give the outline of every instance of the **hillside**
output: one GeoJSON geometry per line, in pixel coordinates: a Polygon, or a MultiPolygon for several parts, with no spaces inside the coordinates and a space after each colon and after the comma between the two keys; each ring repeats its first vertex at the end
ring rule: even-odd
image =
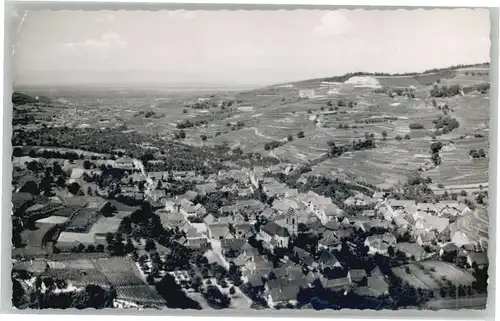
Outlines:
{"type": "MultiPolygon", "coordinates": [[[[59,92],[50,96],[53,102],[47,106],[39,107],[41,115],[53,117],[56,126],[104,131],[106,129],[131,135],[153,135],[164,140],[174,140],[186,145],[198,147],[212,147],[225,145],[234,150],[269,157],[285,163],[309,164],[313,170],[305,175],[318,175],[352,181],[382,188],[391,188],[405,183],[409,174],[416,170],[423,170],[422,175],[432,180],[431,188],[438,193],[454,193],[464,188],[473,191],[486,184],[488,175],[488,152],[483,158],[471,158],[468,152],[474,149],[488,149],[489,107],[489,69],[484,65],[458,66],[415,73],[389,75],[382,73],[352,73],[341,76],[301,81],[288,84],[238,92],[188,93],[110,91],[94,95],[69,92],[59,92]],[[437,140],[450,147],[440,151],[438,157],[431,155],[430,145],[437,140]],[[315,89],[309,98],[301,97],[299,89],[315,89]],[[332,158],[331,146],[343,149],[332,158]],[[58,104],[67,108],[54,108],[58,104]]],[[[30,102],[30,98],[20,95],[15,97],[15,101],[30,102]]]]}
{"type": "Polygon", "coordinates": [[[394,83],[400,86],[403,86],[407,83],[408,79],[412,79],[417,83],[424,85],[430,85],[438,79],[447,78],[453,78],[458,70],[466,68],[489,68],[490,63],[481,63],[479,64],[459,65],[442,68],[437,68],[426,70],[422,72],[395,73],[373,72],[367,72],[361,71],[348,73],[338,76],[310,79],[277,84],[268,87],[273,87],[287,85],[292,85],[298,87],[306,86],[310,84],[314,84],[324,82],[345,82],[353,77],[360,76],[369,76],[382,79],[394,78],[397,77],[394,83]]]}

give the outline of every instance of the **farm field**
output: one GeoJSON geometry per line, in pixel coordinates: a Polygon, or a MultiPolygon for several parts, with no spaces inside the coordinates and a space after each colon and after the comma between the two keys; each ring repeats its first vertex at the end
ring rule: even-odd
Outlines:
{"type": "Polygon", "coordinates": [[[30,247],[34,247],[43,248],[45,242],[50,240],[49,233],[55,226],[54,224],[44,223],[36,223],[34,229],[28,229],[24,230],[21,234],[21,238],[23,243],[29,245],[30,247]]]}
{"type": "Polygon", "coordinates": [[[399,267],[393,268],[392,270],[395,275],[415,288],[420,288],[430,290],[439,290],[449,282],[457,286],[462,285],[470,285],[475,279],[471,274],[443,261],[425,261],[423,262],[409,264],[399,267]]]}
{"type": "Polygon", "coordinates": [[[76,213],[67,224],[65,227],[65,231],[69,232],[88,233],[92,227],[94,223],[98,220],[99,215],[96,211],[96,209],[88,208],[84,208],[76,213]]]}
{"type": "Polygon", "coordinates": [[[109,281],[109,282],[115,286],[125,286],[144,285],[140,272],[136,266],[131,260],[130,258],[126,257],[124,258],[105,258],[97,259],[93,261],[94,265],[109,281]]]}
{"type": "Polygon", "coordinates": [[[456,298],[448,298],[429,301],[425,306],[426,309],[435,310],[440,310],[444,309],[453,310],[469,309],[482,310],[486,308],[487,300],[487,296],[474,296],[476,297],[456,298]]]}
{"type": "Polygon", "coordinates": [[[154,288],[148,285],[142,284],[144,285],[120,286],[116,287],[117,294],[117,298],[123,300],[134,302],[138,302],[142,304],[159,305],[166,305],[166,301],[158,294],[154,288]]]}

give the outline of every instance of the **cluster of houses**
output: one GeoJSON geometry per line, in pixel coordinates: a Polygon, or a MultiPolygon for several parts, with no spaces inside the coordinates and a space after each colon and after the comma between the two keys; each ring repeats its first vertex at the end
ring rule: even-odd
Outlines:
{"type": "MultiPolygon", "coordinates": [[[[185,237],[177,240],[186,246],[211,252],[210,258],[227,267],[234,264],[242,270],[242,279],[260,292],[271,307],[296,301],[300,289],[309,287],[318,279],[325,288],[345,291],[351,291],[366,296],[379,296],[387,294],[389,285],[385,277],[378,270],[370,271],[344,268],[332,252],[336,249],[340,250],[342,243],[358,231],[369,233],[364,242],[369,254],[391,255],[401,253],[411,260],[419,261],[439,255],[453,243],[441,237],[453,219],[465,215],[471,211],[466,205],[453,201],[444,201],[436,204],[428,203],[416,203],[412,200],[387,199],[386,193],[376,192],[372,195],[357,193],[344,202],[344,206],[361,206],[367,208],[356,215],[348,215],[329,198],[312,192],[301,193],[267,176],[261,167],[247,171],[241,170],[228,171],[214,176],[214,180],[197,184],[195,193],[209,194],[221,189],[216,180],[230,177],[238,181],[238,188],[248,188],[252,193],[260,187],[274,201],[269,205],[254,199],[237,199],[233,204],[221,207],[217,213],[207,213],[201,205],[192,203],[187,196],[166,201],[166,207],[157,211],[166,227],[179,229],[185,232],[185,237]],[[247,242],[253,236],[271,254],[277,249],[291,249],[278,267],[247,242]],[[294,245],[293,241],[299,234],[312,232],[320,234],[316,254],[294,245]],[[322,271],[336,269],[344,271],[334,278],[328,277],[322,271]],[[410,235],[410,240],[398,241],[398,235],[403,230],[410,235]],[[194,217],[202,219],[199,223],[191,222],[194,217]],[[429,252],[429,245],[437,252],[429,252]],[[256,222],[263,223],[256,228],[256,222]]],[[[484,253],[470,252],[472,256],[484,257],[484,253]]]]}
{"type": "MultiPolygon", "coordinates": [[[[192,171],[141,173],[132,159],[120,158],[110,163],[100,160],[104,164],[130,171],[121,181],[120,194],[139,200],[148,200],[165,227],[183,233],[176,241],[184,246],[204,252],[209,260],[228,268],[232,263],[241,269],[243,281],[251,285],[273,307],[295,301],[300,290],[320,281],[323,287],[343,292],[352,291],[365,296],[380,296],[388,293],[388,282],[378,270],[350,269],[342,265],[334,254],[351,236],[366,233],[363,244],[371,255],[377,254],[386,256],[401,253],[411,260],[420,261],[452,250],[455,236],[446,234],[452,221],[471,213],[470,207],[456,201],[444,201],[437,203],[417,203],[412,200],[399,200],[388,198],[386,193],[378,192],[368,195],[358,192],[346,199],[340,208],[329,198],[310,191],[303,193],[289,187],[266,173],[290,173],[294,168],[288,164],[267,168],[237,169],[223,170],[205,177],[192,171]],[[231,193],[230,205],[221,206],[215,212],[199,202],[199,198],[220,191],[231,193]],[[294,241],[299,235],[313,233],[319,236],[314,250],[298,247],[294,241]],[[277,265],[248,243],[251,238],[260,243],[266,253],[273,255],[280,249],[286,249],[286,254],[277,265]],[[192,189],[177,197],[166,193],[172,181],[185,181],[191,183],[192,189]],[[271,201],[264,203],[254,196],[256,191],[263,191],[271,201]],[[350,207],[365,208],[355,215],[348,215],[342,208],[350,207]],[[334,276],[330,272],[335,270],[343,271],[334,276]],[[400,239],[401,234],[410,235],[404,240],[400,239]]],[[[131,214],[126,212],[107,217],[91,214],[102,212],[109,203],[99,196],[74,198],[73,206],[66,204],[60,208],[51,209],[51,215],[44,215],[46,209],[33,203],[33,198],[25,193],[16,193],[14,199],[15,211],[40,211],[40,215],[32,215],[40,226],[48,224],[64,227],[53,241],[66,250],[80,244],[105,244],[106,232],[116,232],[122,218],[131,214]],[[75,221],[76,213],[88,221],[89,227],[80,230],[75,221]]],[[[67,164],[71,182],[86,183],[85,176],[100,175],[99,169],[82,169],[79,164],[67,164]]],[[[467,255],[468,265],[484,264],[485,252],[477,252],[470,248],[467,255]]]]}

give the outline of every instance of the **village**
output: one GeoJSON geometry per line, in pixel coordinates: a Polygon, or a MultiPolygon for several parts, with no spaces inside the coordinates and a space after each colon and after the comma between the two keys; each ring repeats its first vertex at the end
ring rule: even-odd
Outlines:
{"type": "Polygon", "coordinates": [[[228,169],[205,175],[196,171],[147,171],[148,163],[162,160],[139,160],[124,156],[39,149],[27,156],[21,150],[13,160],[14,166],[24,173],[13,186],[13,276],[19,305],[49,307],[62,304],[61,296],[89,291],[89,285],[98,285],[111,298],[109,305],[114,307],[219,309],[224,308],[355,308],[394,309],[403,306],[440,306],[469,307],[485,304],[487,277],[487,239],[486,192],[479,197],[460,195],[441,200],[423,203],[395,196],[390,190],[369,192],[351,191],[341,204],[304,187],[292,188],[278,178],[295,174],[297,169],[291,164],[228,169]]]}

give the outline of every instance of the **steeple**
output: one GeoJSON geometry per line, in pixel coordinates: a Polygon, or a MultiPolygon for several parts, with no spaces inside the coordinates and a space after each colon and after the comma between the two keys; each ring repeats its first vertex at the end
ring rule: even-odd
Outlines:
{"type": "Polygon", "coordinates": [[[287,229],[291,235],[297,235],[298,233],[298,223],[296,211],[291,207],[290,206],[286,213],[286,224],[287,229]]]}

